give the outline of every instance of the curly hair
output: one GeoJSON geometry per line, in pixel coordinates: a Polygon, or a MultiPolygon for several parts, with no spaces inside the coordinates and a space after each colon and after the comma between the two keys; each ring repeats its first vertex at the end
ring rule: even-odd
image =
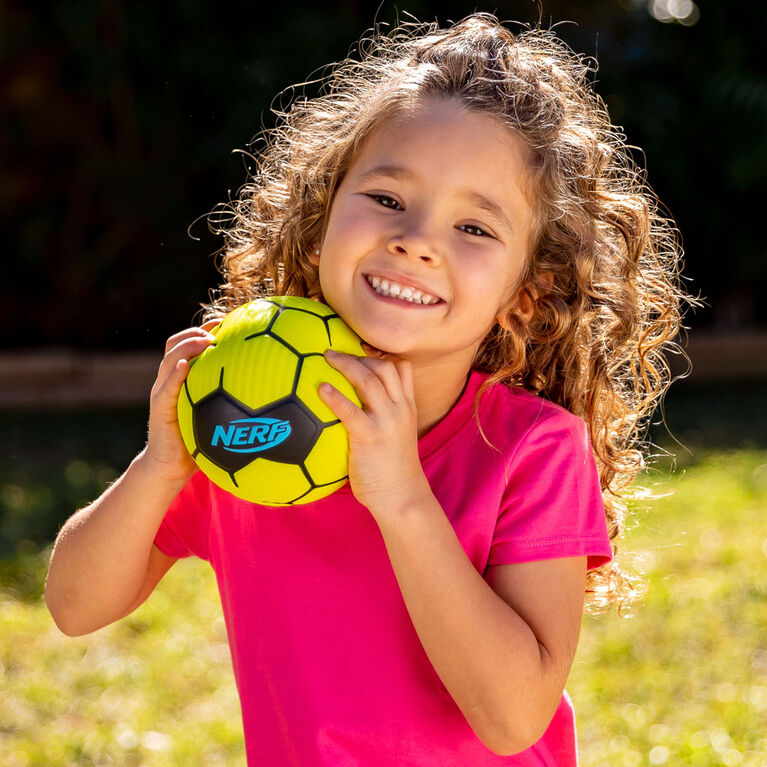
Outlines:
{"type": "MultiPolygon", "coordinates": [[[[360,41],[360,59],[350,57],[330,68],[319,97],[296,99],[287,110],[276,110],[278,127],[262,133],[266,146],[254,159],[258,168],[236,198],[211,213],[211,227],[225,235],[222,265],[224,283],[206,308],[206,318],[216,317],[265,293],[322,298],[317,269],[307,257],[322,241],[333,197],[366,137],[383,119],[412,112],[427,98],[452,98],[468,109],[498,118],[525,145],[531,180],[531,204],[536,215],[529,262],[518,289],[527,291],[534,302],[533,316],[524,319],[511,307],[481,344],[472,366],[491,373],[478,396],[495,382],[522,387],[561,405],[587,422],[600,477],[608,528],[614,550],[624,527],[632,480],[645,466],[643,444],[650,417],[671,382],[665,352],[670,347],[683,354],[672,340],[681,328],[681,305],[692,299],[682,290],[680,272],[682,252],[674,222],[660,212],[660,203],[589,80],[594,62],[578,55],[550,31],[525,27],[516,35],[489,13],[476,13],[443,30],[437,23],[402,23],[386,35],[378,31],[360,41]]],[[[640,590],[616,559],[587,576],[587,607],[593,612],[615,604],[627,606],[640,590]]]]}

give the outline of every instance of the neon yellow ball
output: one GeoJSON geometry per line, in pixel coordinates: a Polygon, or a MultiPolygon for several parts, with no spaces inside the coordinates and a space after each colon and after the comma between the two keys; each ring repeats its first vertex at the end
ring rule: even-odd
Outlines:
{"type": "Polygon", "coordinates": [[[178,402],[179,426],[184,443],[200,469],[217,485],[244,500],[270,506],[308,503],[331,494],[348,481],[348,433],[332,411],[319,399],[317,389],[326,380],[358,405],[362,404],[350,382],[326,362],[322,355],[328,348],[360,356],[364,355],[359,338],[330,307],[311,299],[287,296],[257,299],[230,312],[212,332],[217,340],[193,360],[178,402]]]}

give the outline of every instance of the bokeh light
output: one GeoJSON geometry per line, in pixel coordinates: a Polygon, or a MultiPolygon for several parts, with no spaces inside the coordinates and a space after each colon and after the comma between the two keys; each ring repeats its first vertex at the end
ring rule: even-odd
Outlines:
{"type": "Polygon", "coordinates": [[[697,23],[700,17],[700,10],[696,4],[691,0],[649,0],[648,5],[649,12],[653,18],[664,23],[678,23],[684,26],[692,26],[697,23]]]}

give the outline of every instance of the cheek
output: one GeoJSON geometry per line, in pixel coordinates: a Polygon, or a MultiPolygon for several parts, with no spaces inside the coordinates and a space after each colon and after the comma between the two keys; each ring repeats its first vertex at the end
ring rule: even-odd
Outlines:
{"type": "Polygon", "coordinates": [[[324,249],[319,262],[319,285],[326,303],[335,306],[346,294],[349,290],[348,282],[354,272],[353,266],[341,257],[336,249],[330,247],[324,249]]]}
{"type": "Polygon", "coordinates": [[[371,223],[362,215],[339,215],[335,220],[330,222],[323,242],[319,265],[320,280],[337,280],[341,278],[351,278],[358,264],[371,249],[372,234],[371,223]]]}
{"type": "Polygon", "coordinates": [[[495,323],[495,319],[500,309],[510,301],[515,293],[520,276],[516,270],[509,269],[507,265],[495,262],[491,264],[476,263],[464,270],[458,282],[461,296],[466,304],[475,307],[476,317],[480,323],[484,322],[488,323],[488,331],[495,323]]]}
{"type": "Polygon", "coordinates": [[[351,241],[364,242],[375,238],[377,232],[382,231],[382,224],[385,219],[373,206],[373,202],[362,195],[356,195],[338,200],[329,221],[328,234],[332,235],[337,244],[340,239],[345,244],[351,241]]]}
{"type": "Polygon", "coordinates": [[[504,286],[508,285],[510,277],[508,273],[495,262],[489,263],[478,258],[461,270],[460,281],[459,279],[460,288],[464,293],[468,293],[476,297],[481,297],[488,299],[504,291],[504,286]]]}

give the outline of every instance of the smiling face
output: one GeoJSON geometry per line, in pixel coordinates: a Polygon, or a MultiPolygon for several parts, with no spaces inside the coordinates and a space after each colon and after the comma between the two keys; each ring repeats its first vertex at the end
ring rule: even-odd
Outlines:
{"type": "Polygon", "coordinates": [[[510,301],[527,265],[533,213],[523,191],[527,179],[522,143],[491,115],[472,113],[450,99],[426,102],[415,114],[386,121],[367,138],[334,196],[318,261],[321,290],[325,299],[365,341],[376,347],[413,361],[414,366],[438,361],[465,376],[482,341],[495,324],[500,311],[510,301]]]}

